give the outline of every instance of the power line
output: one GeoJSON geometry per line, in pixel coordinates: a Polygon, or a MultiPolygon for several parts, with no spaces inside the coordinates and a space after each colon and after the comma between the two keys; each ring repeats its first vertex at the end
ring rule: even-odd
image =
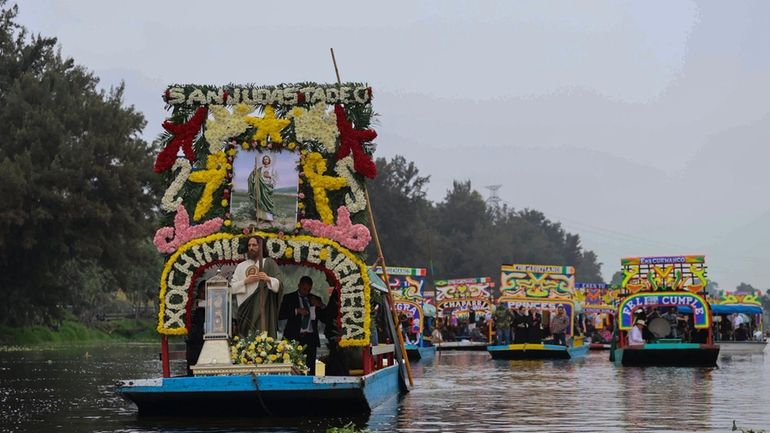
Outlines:
{"type": "Polygon", "coordinates": [[[490,185],[484,187],[490,191],[490,196],[487,198],[486,203],[496,208],[500,206],[500,202],[503,202],[502,198],[498,195],[500,188],[501,190],[502,185],[490,185]]]}

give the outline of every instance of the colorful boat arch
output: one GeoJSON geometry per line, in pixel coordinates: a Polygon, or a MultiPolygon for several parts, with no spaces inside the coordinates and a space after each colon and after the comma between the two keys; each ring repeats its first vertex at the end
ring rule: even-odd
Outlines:
{"type": "Polygon", "coordinates": [[[494,286],[494,283],[490,277],[481,277],[477,278],[468,278],[444,280],[439,280],[435,281],[436,298],[436,308],[440,317],[446,316],[446,310],[450,309],[463,315],[467,314],[471,309],[477,312],[491,313],[493,309],[491,302],[491,290],[494,286]]]}
{"type": "Polygon", "coordinates": [[[709,329],[711,325],[711,317],[709,305],[701,295],[689,292],[646,292],[644,293],[637,293],[623,299],[618,307],[619,329],[627,331],[633,327],[634,312],[639,308],[648,307],[667,306],[680,307],[684,306],[692,308],[694,319],[694,327],[697,329],[709,329]]]}
{"type": "Polygon", "coordinates": [[[406,341],[407,344],[419,344],[420,340],[421,340],[424,327],[424,313],[421,305],[416,302],[405,300],[395,300],[394,302],[396,309],[399,313],[403,312],[408,317],[412,318],[412,324],[411,333],[417,336],[417,341],[406,341]]]}

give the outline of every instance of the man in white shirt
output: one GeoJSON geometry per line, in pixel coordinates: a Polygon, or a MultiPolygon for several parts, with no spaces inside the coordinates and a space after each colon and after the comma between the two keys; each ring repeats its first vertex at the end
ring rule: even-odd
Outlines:
{"type": "Polygon", "coordinates": [[[231,293],[235,295],[238,306],[236,314],[240,336],[257,335],[262,332],[266,332],[275,339],[277,332],[278,314],[283,290],[278,265],[270,258],[262,258],[262,239],[258,237],[250,237],[248,241],[247,259],[237,265],[231,280],[231,293]]]}
{"type": "Polygon", "coordinates": [[[629,334],[629,345],[644,345],[645,341],[643,337],[642,328],[647,325],[644,320],[640,319],[636,321],[635,326],[631,330],[629,334]]]}

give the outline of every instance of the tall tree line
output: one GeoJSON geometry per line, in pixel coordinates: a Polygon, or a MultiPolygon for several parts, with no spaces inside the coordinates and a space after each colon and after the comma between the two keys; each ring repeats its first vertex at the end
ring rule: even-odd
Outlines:
{"type": "Polygon", "coordinates": [[[15,21],[18,8],[0,0],[0,198],[0,298],[0,322],[15,325],[56,322],[65,306],[85,319],[92,317],[107,293],[120,287],[133,296],[146,297],[146,292],[156,286],[158,256],[150,244],[158,189],[151,169],[154,150],[140,136],[145,122],[142,114],[123,104],[123,85],[108,91],[97,89],[98,78],[70,58],[63,58],[56,48],[56,39],[31,35],[15,21]]]}
{"type": "MultiPolygon", "coordinates": [[[[388,266],[428,267],[434,279],[490,276],[498,283],[501,264],[524,263],[575,266],[577,281],[602,282],[601,266],[595,253],[582,248],[579,235],[567,233],[558,222],[551,221],[537,210],[488,206],[481,194],[473,188],[470,181],[456,181],[441,202],[434,203],[426,198],[426,189],[429,183],[429,176],[421,176],[417,167],[400,155],[390,160],[377,158],[378,176],[368,184],[375,220],[388,266]]],[[[377,255],[371,245],[368,252],[371,258],[377,255]]]]}

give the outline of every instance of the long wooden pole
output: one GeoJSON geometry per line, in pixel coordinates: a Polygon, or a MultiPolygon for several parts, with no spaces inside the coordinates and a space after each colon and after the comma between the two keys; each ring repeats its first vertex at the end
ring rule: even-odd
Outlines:
{"type": "MultiPolygon", "coordinates": [[[[369,220],[370,225],[378,256],[377,260],[382,268],[385,280],[385,284],[387,288],[386,297],[395,325],[397,337],[399,341],[403,360],[405,365],[410,386],[414,386],[412,374],[410,365],[406,351],[405,344],[402,333],[398,331],[398,317],[392,295],[389,282],[389,276],[387,272],[387,268],[383,252],[376,227],[368,189],[364,184],[364,190],[369,220]]],[[[342,84],[336,59],[333,48],[330,48],[331,55],[338,84],[342,84]]]]}

